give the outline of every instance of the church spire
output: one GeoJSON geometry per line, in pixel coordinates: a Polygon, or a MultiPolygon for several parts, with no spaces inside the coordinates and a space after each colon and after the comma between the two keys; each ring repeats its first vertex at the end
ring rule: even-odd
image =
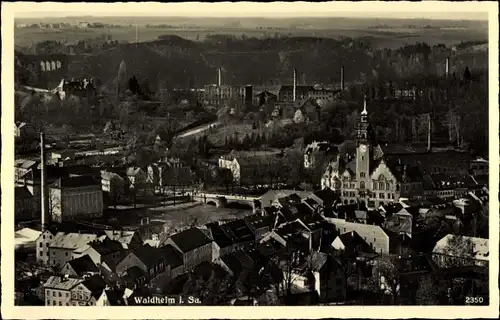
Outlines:
{"type": "Polygon", "coordinates": [[[361,111],[361,115],[366,115],[368,114],[367,109],[366,98],[366,94],[364,97],[364,108],[362,112],[361,111]]]}

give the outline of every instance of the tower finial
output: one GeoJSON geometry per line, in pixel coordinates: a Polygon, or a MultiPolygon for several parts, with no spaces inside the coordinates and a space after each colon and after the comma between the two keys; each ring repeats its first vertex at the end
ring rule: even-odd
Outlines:
{"type": "Polygon", "coordinates": [[[366,94],[364,97],[364,108],[361,114],[363,115],[367,115],[367,111],[366,98],[366,94]]]}

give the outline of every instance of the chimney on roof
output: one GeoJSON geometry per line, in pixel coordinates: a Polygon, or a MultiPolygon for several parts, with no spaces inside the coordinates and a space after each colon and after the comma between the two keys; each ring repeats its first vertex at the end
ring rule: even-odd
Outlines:
{"type": "Polygon", "coordinates": [[[297,101],[296,100],[297,88],[296,89],[297,85],[297,71],[294,67],[293,72],[293,102],[297,101]]]}
{"type": "Polygon", "coordinates": [[[445,73],[447,79],[449,76],[450,58],[449,55],[447,58],[446,56],[446,60],[445,73]]]}
{"type": "Polygon", "coordinates": [[[340,85],[340,89],[343,91],[345,87],[344,86],[344,66],[342,66],[341,69],[341,74],[340,85]]]}
{"type": "Polygon", "coordinates": [[[49,223],[49,218],[48,216],[49,212],[48,200],[47,187],[46,178],[45,155],[45,137],[43,131],[40,135],[40,147],[41,169],[41,223],[42,233],[46,229],[49,223]]]}
{"type": "Polygon", "coordinates": [[[221,86],[222,84],[222,73],[221,68],[218,68],[218,86],[221,86]]]}

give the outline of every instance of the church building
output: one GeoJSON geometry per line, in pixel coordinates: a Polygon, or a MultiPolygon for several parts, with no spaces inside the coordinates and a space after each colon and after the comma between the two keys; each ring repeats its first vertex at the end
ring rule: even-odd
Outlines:
{"type": "Polygon", "coordinates": [[[423,176],[417,166],[404,164],[399,157],[385,156],[380,145],[376,142],[375,133],[369,121],[365,97],[364,105],[357,131],[356,152],[354,159],[349,161],[341,155],[329,163],[321,179],[322,190],[328,188],[338,193],[344,203],[359,203],[361,207],[372,209],[376,208],[382,204],[398,201],[400,197],[423,196],[423,176]]]}

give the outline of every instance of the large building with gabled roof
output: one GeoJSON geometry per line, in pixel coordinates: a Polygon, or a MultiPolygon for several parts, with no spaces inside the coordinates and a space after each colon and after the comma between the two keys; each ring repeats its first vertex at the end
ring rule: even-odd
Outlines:
{"type": "Polygon", "coordinates": [[[353,160],[348,161],[341,155],[329,163],[321,180],[322,189],[328,188],[338,193],[344,203],[358,203],[369,208],[376,208],[383,204],[398,201],[400,197],[409,197],[417,195],[423,195],[423,176],[418,166],[412,163],[407,163],[397,156],[385,155],[380,145],[376,142],[374,131],[369,121],[365,98],[364,106],[357,131],[356,155],[353,160]]]}

